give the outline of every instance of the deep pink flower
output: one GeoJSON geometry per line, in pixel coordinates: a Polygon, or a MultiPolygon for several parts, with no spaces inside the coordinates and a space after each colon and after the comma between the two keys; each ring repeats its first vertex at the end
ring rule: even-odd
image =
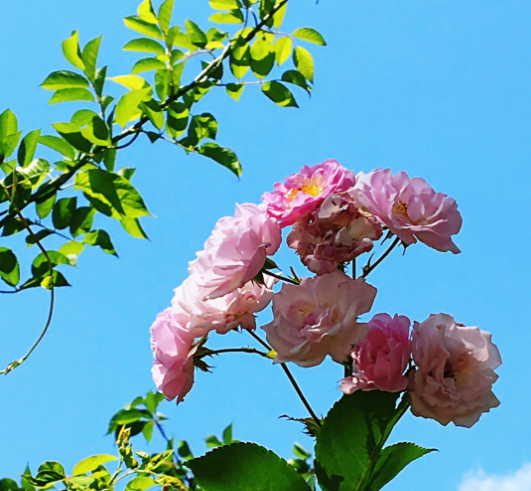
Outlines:
{"type": "Polygon", "coordinates": [[[454,253],[460,253],[459,249],[453,242],[451,236],[459,232],[462,225],[462,217],[458,210],[455,200],[442,193],[436,193],[424,179],[418,178],[411,178],[404,172],[399,172],[393,176],[391,169],[378,169],[367,174],[359,173],[356,178],[357,182],[353,192],[354,196],[367,211],[374,215],[406,244],[412,244],[418,240],[435,249],[443,252],[450,251],[454,253]]]}
{"type": "Polygon", "coordinates": [[[358,342],[367,334],[368,326],[357,321],[358,316],[369,311],[376,295],[376,289],[361,279],[354,280],[339,271],[316,277],[303,279],[300,285],[284,284],[280,292],[273,297],[274,320],[264,327],[269,343],[277,353],[275,363],[292,361],[303,367],[315,366],[322,362],[328,353],[336,362],[343,363],[348,357],[354,344],[358,342]]]}
{"type": "Polygon", "coordinates": [[[329,194],[349,190],[356,182],[355,174],[342,166],[336,160],[328,160],[312,167],[304,166],[299,173],[290,175],[284,183],[276,183],[272,193],[265,193],[262,198],[263,202],[267,205],[267,210],[270,216],[277,218],[282,227],[293,224],[306,214],[312,212],[329,194]]]}
{"type": "Polygon", "coordinates": [[[382,228],[380,224],[373,216],[361,211],[348,193],[332,193],[312,212],[305,215],[294,226],[287,239],[287,244],[299,254],[303,263],[312,271],[319,275],[332,272],[338,269],[338,263],[351,261],[362,253],[370,251],[373,247],[373,240],[378,240],[382,234],[382,228]]]}
{"type": "Polygon", "coordinates": [[[499,350],[491,341],[491,334],[476,327],[467,327],[461,324],[457,324],[452,316],[445,314],[432,315],[422,323],[415,322],[412,341],[413,358],[417,368],[409,373],[409,385],[408,390],[411,396],[412,412],[417,416],[434,419],[446,426],[452,420],[456,426],[470,427],[477,422],[482,413],[498,406],[499,402],[491,390],[493,384],[498,377],[493,371],[502,364],[499,350]]]}
{"type": "Polygon", "coordinates": [[[194,368],[193,357],[196,349],[193,345],[194,337],[183,325],[178,322],[169,307],[158,315],[150,330],[151,334],[151,346],[155,359],[152,371],[154,381],[159,391],[163,393],[167,400],[171,400],[177,397],[177,403],[181,402],[192,387],[194,380],[194,368]]]}
{"type": "Polygon", "coordinates": [[[376,389],[391,392],[397,392],[405,390],[408,384],[408,379],[404,374],[411,356],[411,344],[409,338],[409,329],[411,322],[407,317],[396,315],[392,318],[387,314],[377,314],[369,322],[369,331],[366,337],[359,342],[355,347],[352,354],[353,362],[353,376],[342,379],[340,388],[345,394],[350,394],[360,389],[367,390],[372,390],[376,389]]]}
{"type": "Polygon", "coordinates": [[[190,263],[189,271],[196,284],[209,290],[205,298],[213,299],[226,295],[243,286],[254,278],[262,268],[268,255],[274,254],[278,249],[282,240],[280,228],[276,220],[267,214],[264,206],[248,203],[237,206],[234,217],[224,217],[218,221],[211,235],[205,244],[204,250],[197,253],[198,258],[190,263]]]}
{"type": "Polygon", "coordinates": [[[250,282],[228,294],[211,300],[205,299],[209,291],[196,284],[194,276],[190,276],[176,289],[172,304],[173,313],[182,323],[185,328],[196,337],[201,337],[214,330],[220,334],[224,334],[239,326],[245,329],[256,329],[256,323],[254,314],[261,311],[267,307],[273,298],[272,288],[276,280],[269,276],[265,276],[265,285],[260,285],[254,282],[250,282]]]}

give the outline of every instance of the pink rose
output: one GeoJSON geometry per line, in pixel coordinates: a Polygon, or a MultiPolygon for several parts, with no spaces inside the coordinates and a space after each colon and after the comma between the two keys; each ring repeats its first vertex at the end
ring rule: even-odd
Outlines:
{"type": "Polygon", "coordinates": [[[319,277],[303,279],[300,285],[284,284],[280,292],[273,297],[274,320],[263,328],[267,334],[267,340],[277,353],[275,360],[278,363],[292,361],[303,367],[315,366],[322,362],[328,353],[337,362],[342,363],[348,358],[353,346],[367,334],[368,326],[357,321],[358,316],[369,311],[376,295],[376,289],[360,278],[355,281],[339,270],[319,277]]]}
{"type": "Polygon", "coordinates": [[[442,193],[436,193],[424,179],[418,178],[411,178],[404,172],[398,172],[394,177],[390,169],[378,169],[368,174],[359,173],[353,194],[363,207],[369,212],[374,215],[406,244],[416,243],[417,239],[435,249],[443,252],[450,251],[454,253],[460,253],[459,249],[453,242],[451,236],[459,232],[462,225],[462,217],[458,210],[455,200],[442,193]]]}
{"type": "Polygon", "coordinates": [[[412,411],[414,415],[434,419],[446,426],[452,420],[456,426],[470,427],[477,422],[482,413],[498,406],[499,402],[491,390],[493,384],[498,377],[493,371],[502,364],[499,350],[491,341],[491,334],[476,327],[466,327],[461,324],[457,324],[452,316],[445,314],[432,315],[422,323],[415,322],[412,340],[413,359],[418,367],[409,373],[409,385],[408,390],[411,396],[412,411]]]}
{"type": "Polygon", "coordinates": [[[336,160],[328,160],[312,167],[304,166],[299,173],[290,175],[284,183],[276,183],[272,193],[265,193],[262,198],[263,202],[267,205],[267,210],[270,216],[277,218],[282,227],[293,224],[306,214],[312,212],[330,193],[345,191],[351,188],[356,182],[355,174],[342,166],[336,160]]]}
{"type": "Polygon", "coordinates": [[[376,389],[391,392],[397,392],[405,390],[408,384],[408,379],[404,374],[411,356],[411,344],[409,338],[409,329],[411,322],[407,317],[396,315],[392,318],[387,314],[377,314],[369,322],[369,334],[356,345],[352,354],[353,362],[353,376],[344,378],[341,382],[340,388],[345,394],[350,394],[360,389],[367,390],[372,390],[376,389]]]}
{"type": "Polygon", "coordinates": [[[338,269],[338,263],[351,261],[362,253],[370,251],[373,247],[373,240],[378,240],[382,234],[382,228],[378,221],[371,215],[359,210],[357,205],[348,193],[332,193],[312,212],[301,218],[294,226],[287,239],[287,244],[299,254],[303,263],[312,271],[319,275],[332,272],[338,269]]]}
{"type": "Polygon", "coordinates": [[[245,329],[256,329],[256,323],[254,314],[261,311],[267,307],[273,298],[272,288],[276,280],[269,276],[265,276],[265,285],[260,285],[254,282],[249,282],[225,296],[215,298],[210,300],[204,298],[209,292],[195,283],[195,276],[190,276],[176,289],[172,304],[173,313],[181,321],[183,326],[196,337],[201,337],[214,330],[220,334],[224,334],[240,325],[245,329]]]}
{"type": "Polygon", "coordinates": [[[264,206],[247,203],[242,205],[237,205],[235,216],[222,218],[217,222],[214,230],[205,244],[204,250],[197,253],[198,258],[190,263],[189,271],[198,285],[210,290],[205,298],[213,299],[226,295],[243,286],[257,275],[264,265],[267,255],[273,255],[278,249],[282,240],[280,228],[276,220],[267,214],[264,206]]]}
{"type": "Polygon", "coordinates": [[[150,330],[151,334],[151,346],[155,359],[152,371],[154,381],[159,391],[163,393],[167,400],[171,400],[177,397],[177,403],[182,402],[194,383],[194,368],[193,357],[196,349],[193,345],[194,337],[185,327],[178,322],[171,309],[168,308],[158,315],[150,330]]]}

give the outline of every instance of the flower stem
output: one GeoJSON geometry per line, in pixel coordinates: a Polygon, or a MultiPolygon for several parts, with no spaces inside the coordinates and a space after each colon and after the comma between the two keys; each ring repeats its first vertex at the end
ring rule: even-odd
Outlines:
{"type": "Polygon", "coordinates": [[[256,354],[263,357],[270,359],[268,353],[261,351],[251,347],[243,347],[239,348],[228,348],[216,350],[209,350],[205,355],[198,357],[201,358],[204,356],[210,356],[222,354],[227,353],[243,353],[256,354]]]}
{"type": "Polygon", "coordinates": [[[280,280],[294,285],[298,285],[300,284],[300,280],[298,281],[295,279],[288,278],[271,272],[267,270],[262,270],[262,273],[280,280]]]}
{"type": "MultiPolygon", "coordinates": [[[[306,398],[296,380],[290,370],[285,363],[280,363],[282,368],[303,404],[306,408],[317,425],[317,426],[321,426],[321,421],[316,414],[306,398]]],[[[248,331],[251,336],[263,346],[270,351],[273,349],[255,333],[251,331],[248,331]]]]}
{"type": "Polygon", "coordinates": [[[363,272],[362,277],[365,278],[385,259],[400,242],[400,238],[398,237],[397,236],[391,245],[373,265],[368,264],[363,268],[363,272]]]}

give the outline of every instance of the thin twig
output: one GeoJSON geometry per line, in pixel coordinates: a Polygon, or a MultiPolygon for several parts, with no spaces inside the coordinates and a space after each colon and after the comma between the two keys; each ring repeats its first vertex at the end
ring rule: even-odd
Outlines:
{"type": "Polygon", "coordinates": [[[398,237],[397,236],[391,245],[373,265],[368,264],[363,268],[363,272],[362,277],[365,278],[385,259],[400,242],[400,238],[398,237]]]}
{"type": "Polygon", "coordinates": [[[227,353],[243,353],[256,354],[262,356],[262,357],[271,359],[267,353],[256,349],[251,347],[243,347],[239,348],[227,348],[216,350],[210,350],[203,355],[198,358],[201,358],[207,356],[212,356],[227,353]]]}

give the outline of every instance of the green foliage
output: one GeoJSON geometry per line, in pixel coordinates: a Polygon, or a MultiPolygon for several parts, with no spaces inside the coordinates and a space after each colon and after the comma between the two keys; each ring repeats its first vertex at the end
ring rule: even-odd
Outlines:
{"type": "Polygon", "coordinates": [[[309,487],[301,476],[285,461],[272,452],[258,445],[251,443],[237,443],[217,448],[202,457],[187,461],[186,465],[192,470],[199,485],[206,491],[246,490],[251,491],[264,491],[268,490],[283,491],[309,491],[309,487]]]}
{"type": "Polygon", "coordinates": [[[20,269],[17,257],[11,250],[5,247],[0,247],[0,276],[7,284],[11,286],[15,286],[19,283],[20,279],[20,269]]]}

